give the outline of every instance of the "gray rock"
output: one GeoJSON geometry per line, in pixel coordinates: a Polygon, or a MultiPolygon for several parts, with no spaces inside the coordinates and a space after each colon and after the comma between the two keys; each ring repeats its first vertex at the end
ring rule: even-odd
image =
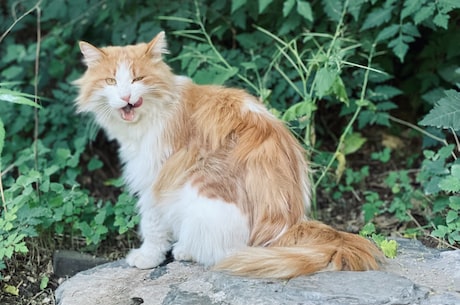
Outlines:
{"type": "Polygon", "coordinates": [[[58,250],[54,252],[53,262],[53,266],[54,274],[58,277],[67,277],[72,276],[78,273],[78,272],[86,270],[105,263],[109,262],[107,259],[95,257],[90,255],[74,251],[66,250],[58,250]]]}
{"type": "Polygon", "coordinates": [[[80,273],[64,282],[56,291],[56,301],[58,305],[91,305],[95,304],[116,305],[184,305],[188,304],[201,305],[213,304],[226,305],[263,305],[267,304],[306,305],[328,304],[369,305],[385,304],[456,305],[460,304],[460,250],[444,252],[426,248],[416,241],[408,240],[398,240],[400,247],[397,258],[388,262],[381,271],[355,272],[324,272],[308,276],[299,277],[288,281],[278,280],[265,280],[237,277],[208,270],[202,266],[190,263],[174,262],[149,270],[140,270],[128,267],[123,260],[103,265],[80,273]]]}

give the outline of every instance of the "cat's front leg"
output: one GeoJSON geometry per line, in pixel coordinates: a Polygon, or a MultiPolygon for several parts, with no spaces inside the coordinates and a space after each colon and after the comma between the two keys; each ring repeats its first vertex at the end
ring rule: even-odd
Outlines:
{"type": "Polygon", "coordinates": [[[170,235],[166,227],[162,223],[159,215],[154,206],[153,199],[150,195],[145,195],[140,198],[138,203],[141,220],[140,221],[140,232],[143,242],[140,248],[131,250],[126,259],[127,263],[131,266],[141,269],[148,269],[156,267],[164,261],[166,253],[171,249],[170,235]]]}

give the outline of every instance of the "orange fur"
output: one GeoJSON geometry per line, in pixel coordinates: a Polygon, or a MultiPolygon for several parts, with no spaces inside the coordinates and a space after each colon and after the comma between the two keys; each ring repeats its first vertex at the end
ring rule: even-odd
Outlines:
{"type": "MultiPolygon", "coordinates": [[[[84,76],[75,83],[81,88],[76,105],[83,111],[103,112],[95,108],[87,110],[96,91],[105,86],[106,79],[113,77],[116,66],[121,60],[129,62],[132,76],[140,75],[144,84],[157,88],[144,96],[144,105],[149,97],[149,105],[141,106],[139,112],[143,123],[161,121],[162,131],[158,140],[166,150],[158,159],[160,164],[158,174],[150,181],[157,203],[161,204],[171,193],[190,182],[206,198],[216,198],[237,206],[245,215],[250,229],[248,247],[218,263],[214,268],[235,274],[249,276],[286,278],[327,270],[362,270],[377,269],[381,254],[372,243],[359,236],[339,231],[318,222],[305,220],[310,202],[310,189],[305,158],[305,152],[283,123],[268,112],[256,98],[241,90],[222,87],[197,85],[189,81],[174,83],[175,76],[161,59],[161,54],[165,52],[165,44],[159,34],[150,44],[139,44],[134,46],[97,48],[85,43],[80,44],[88,69],[84,76]],[[143,113],[141,107],[149,107],[155,111],[143,113]]],[[[112,132],[121,144],[129,138],[123,133],[110,127],[112,123],[99,113],[101,125],[112,132]]],[[[125,127],[130,128],[139,121],[125,127]]]]}

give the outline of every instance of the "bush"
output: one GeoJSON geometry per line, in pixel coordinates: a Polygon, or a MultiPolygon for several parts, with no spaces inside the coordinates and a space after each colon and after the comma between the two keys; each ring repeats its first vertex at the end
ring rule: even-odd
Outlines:
{"type": "Polygon", "coordinates": [[[123,191],[118,169],[108,170],[104,154],[92,148],[102,142],[109,155],[115,153],[113,145],[109,145],[89,118],[77,117],[74,112],[75,89],[70,84],[83,70],[77,45],[79,38],[96,44],[125,44],[149,40],[162,28],[168,34],[172,56],[167,59],[177,72],[191,76],[197,83],[215,83],[243,87],[260,97],[271,111],[288,123],[293,132],[309,151],[313,168],[314,194],[323,189],[331,191],[333,201],[339,201],[349,193],[362,192],[364,220],[371,222],[376,215],[389,212],[404,222],[412,222],[411,210],[422,209],[425,221],[434,227],[422,226],[433,235],[454,244],[458,242],[458,165],[453,148],[449,146],[439,149],[426,145],[423,157],[419,158],[379,146],[368,162],[384,164],[402,155],[405,160],[404,167],[416,167],[417,173],[398,169],[388,173],[381,181],[392,195],[387,198],[367,185],[373,167],[350,168],[350,161],[362,152],[372,138],[369,130],[383,130],[397,136],[407,125],[416,133],[410,137],[424,140],[427,145],[433,145],[432,138],[443,138],[440,128],[449,128],[455,143],[458,120],[443,121],[458,98],[458,93],[446,90],[457,86],[460,51],[454,38],[458,34],[459,3],[446,0],[369,0],[343,1],[339,0],[215,1],[206,0],[164,3],[160,1],[106,1],[92,0],[57,3],[50,0],[19,2],[8,0],[0,5],[0,42],[1,108],[1,120],[5,129],[0,129],[2,185],[2,208],[0,218],[0,261],[27,250],[27,239],[45,235],[83,237],[87,244],[96,247],[106,238],[132,230],[139,219],[134,215],[134,198],[123,191]],[[111,172],[96,183],[111,185],[112,194],[106,198],[94,192],[86,178],[97,172],[111,172]],[[439,105],[421,123],[436,128],[428,131],[414,125],[437,101],[439,105]],[[9,95],[28,105],[10,103],[9,95]]]}

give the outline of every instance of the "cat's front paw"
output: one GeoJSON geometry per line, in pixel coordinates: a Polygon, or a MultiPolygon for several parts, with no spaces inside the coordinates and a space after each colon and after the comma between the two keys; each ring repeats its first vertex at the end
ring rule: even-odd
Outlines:
{"type": "Polygon", "coordinates": [[[183,248],[179,246],[176,243],[176,245],[173,249],[172,253],[175,260],[180,261],[194,261],[193,256],[187,251],[183,248]]]}
{"type": "Polygon", "coordinates": [[[129,265],[133,267],[136,267],[140,269],[150,269],[155,267],[162,263],[165,259],[165,255],[154,250],[149,249],[141,248],[131,250],[129,254],[127,255],[126,260],[129,265]]]}

